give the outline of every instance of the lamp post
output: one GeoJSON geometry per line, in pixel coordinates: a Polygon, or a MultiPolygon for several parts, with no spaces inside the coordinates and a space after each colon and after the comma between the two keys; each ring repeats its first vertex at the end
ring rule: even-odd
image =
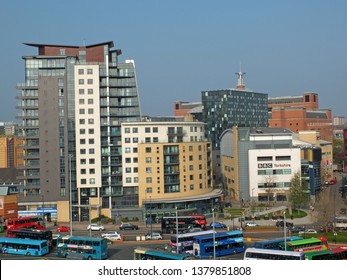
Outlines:
{"type": "Polygon", "coordinates": [[[178,210],[177,206],[175,207],[176,213],[176,248],[177,254],[179,253],[179,249],[178,238],[178,210]]]}
{"type": "Polygon", "coordinates": [[[46,227],[45,221],[45,217],[44,204],[44,194],[42,194],[42,213],[43,219],[42,224],[43,222],[43,227],[46,227]]]}
{"type": "Polygon", "coordinates": [[[216,255],[215,240],[215,226],[214,211],[214,207],[212,210],[212,220],[213,236],[213,259],[215,260],[216,255]]]}
{"type": "Polygon", "coordinates": [[[71,179],[72,173],[72,154],[69,154],[69,203],[70,221],[70,236],[73,236],[72,229],[72,218],[73,220],[72,213],[72,182],[72,177],[71,179]]]}
{"type": "Polygon", "coordinates": [[[286,251],[286,216],[285,218],[286,211],[283,212],[284,226],[284,251],[286,251]]]}
{"type": "Polygon", "coordinates": [[[88,201],[89,205],[88,204],[89,214],[89,236],[92,237],[91,221],[91,208],[90,201],[88,201]]]}
{"type": "Polygon", "coordinates": [[[150,198],[150,220],[149,218],[150,224],[150,234],[152,240],[152,206],[151,195],[150,198]]]}

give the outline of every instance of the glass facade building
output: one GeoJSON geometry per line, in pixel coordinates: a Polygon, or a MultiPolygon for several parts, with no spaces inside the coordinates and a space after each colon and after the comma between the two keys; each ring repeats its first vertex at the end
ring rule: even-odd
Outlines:
{"type": "Polygon", "coordinates": [[[202,111],[203,117],[202,121],[207,124],[206,132],[206,136],[212,143],[214,150],[218,150],[220,145],[219,139],[223,132],[225,130],[234,126],[245,127],[268,127],[268,94],[254,92],[245,90],[233,89],[226,89],[224,90],[202,91],[202,101],[203,109],[202,111]]]}
{"type": "Polygon", "coordinates": [[[55,201],[69,200],[69,186],[72,191],[72,204],[80,206],[73,209],[75,217],[88,216],[88,205],[95,197],[102,208],[109,208],[113,205],[117,205],[117,200],[126,198],[127,194],[123,192],[121,166],[122,161],[121,146],[121,122],[140,121],[140,104],[137,88],[135,65],[133,61],[118,62],[118,58],[121,54],[121,50],[115,49],[112,41],[99,44],[84,46],[25,44],[38,49],[38,55],[23,57],[25,64],[25,82],[16,86],[21,91],[17,97],[20,101],[17,107],[22,112],[17,116],[21,121],[19,136],[23,139],[23,163],[19,168],[19,178],[24,184],[23,196],[19,198],[20,207],[28,209],[33,202],[44,201],[53,205],[55,201]]]}

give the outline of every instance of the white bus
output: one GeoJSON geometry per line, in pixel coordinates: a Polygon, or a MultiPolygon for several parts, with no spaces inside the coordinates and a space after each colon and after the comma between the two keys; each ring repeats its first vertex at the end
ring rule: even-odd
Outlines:
{"type": "Polygon", "coordinates": [[[213,234],[214,232],[213,230],[209,230],[203,231],[204,230],[200,231],[181,234],[175,234],[171,235],[171,240],[170,245],[172,246],[171,250],[174,252],[178,251],[177,250],[177,244],[176,244],[178,241],[178,248],[180,253],[186,253],[193,254],[193,245],[194,237],[199,236],[213,234]]]}
{"type": "Polygon", "coordinates": [[[285,251],[279,250],[264,249],[252,248],[247,248],[244,254],[244,260],[305,260],[305,256],[304,252],[285,251]]]}
{"type": "Polygon", "coordinates": [[[335,228],[338,230],[347,230],[347,217],[345,216],[336,216],[335,219],[335,228]]]}

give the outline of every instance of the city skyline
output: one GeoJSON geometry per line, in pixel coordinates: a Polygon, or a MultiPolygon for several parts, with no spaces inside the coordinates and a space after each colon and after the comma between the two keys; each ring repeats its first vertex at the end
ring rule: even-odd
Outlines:
{"type": "Polygon", "coordinates": [[[324,109],[331,108],[333,116],[347,116],[344,107],[345,94],[347,90],[346,82],[347,40],[346,32],[347,20],[344,15],[347,5],[345,1],[334,1],[334,6],[328,1],[289,1],[284,3],[271,0],[260,3],[253,1],[242,3],[238,1],[176,1],[172,2],[156,1],[132,1],[125,3],[118,1],[103,1],[103,5],[89,1],[61,1],[59,5],[37,1],[23,2],[15,0],[4,4],[0,12],[0,24],[9,27],[3,30],[3,43],[0,47],[3,70],[0,80],[0,92],[2,99],[0,110],[0,121],[19,121],[14,117],[20,112],[16,109],[18,92],[16,85],[24,82],[25,78],[22,56],[37,55],[37,50],[22,43],[34,43],[66,45],[88,45],[102,42],[115,41],[115,47],[122,50],[121,60],[134,59],[136,68],[142,115],[162,116],[173,115],[174,102],[178,100],[192,102],[201,101],[201,92],[205,90],[214,90],[236,88],[237,80],[235,73],[242,69],[246,74],[244,78],[246,88],[258,92],[268,93],[269,97],[286,96],[301,96],[305,92],[316,92],[319,96],[319,108],[324,109]]]}

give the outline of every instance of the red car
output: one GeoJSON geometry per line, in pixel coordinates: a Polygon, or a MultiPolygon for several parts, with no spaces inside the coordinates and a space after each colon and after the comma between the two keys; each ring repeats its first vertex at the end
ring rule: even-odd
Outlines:
{"type": "Polygon", "coordinates": [[[64,226],[58,226],[57,229],[58,232],[70,232],[70,227],[64,226]]]}

